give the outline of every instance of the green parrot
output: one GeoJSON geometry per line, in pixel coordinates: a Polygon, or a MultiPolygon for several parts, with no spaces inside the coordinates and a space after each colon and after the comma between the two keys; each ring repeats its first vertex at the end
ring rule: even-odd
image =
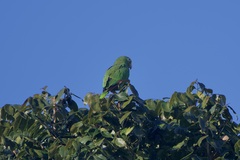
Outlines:
{"type": "Polygon", "coordinates": [[[118,58],[117,58],[113,65],[107,70],[104,77],[102,87],[103,85],[103,92],[100,97],[100,99],[104,98],[108,93],[109,91],[114,93],[116,90],[120,90],[121,89],[119,86],[120,84],[124,84],[124,82],[129,82],[129,69],[133,68],[132,67],[132,62],[130,58],[126,56],[122,56],[118,58]]]}

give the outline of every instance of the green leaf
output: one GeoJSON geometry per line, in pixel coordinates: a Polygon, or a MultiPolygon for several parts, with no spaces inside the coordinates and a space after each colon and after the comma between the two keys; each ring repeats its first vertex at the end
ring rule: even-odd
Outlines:
{"type": "Polygon", "coordinates": [[[22,117],[19,112],[14,115],[15,116],[15,120],[13,124],[15,130],[19,130],[24,131],[25,128],[27,128],[27,120],[23,118],[22,117]]]}
{"type": "Polygon", "coordinates": [[[237,153],[238,158],[240,158],[240,140],[239,140],[235,143],[234,148],[236,155],[237,153]]]}
{"type": "Polygon", "coordinates": [[[55,100],[57,104],[63,95],[66,88],[64,88],[60,90],[55,97],[55,100]]]}
{"type": "Polygon", "coordinates": [[[119,93],[114,95],[116,99],[120,102],[122,102],[128,100],[128,94],[125,92],[121,92],[119,93]]]}
{"type": "Polygon", "coordinates": [[[153,100],[151,99],[147,99],[149,100],[145,100],[145,104],[147,104],[145,106],[150,110],[155,111],[157,107],[157,103],[153,100]]]}
{"type": "Polygon", "coordinates": [[[22,139],[19,135],[15,140],[16,143],[19,144],[22,142],[22,139]]]}
{"type": "Polygon", "coordinates": [[[186,138],[182,141],[177,144],[178,145],[173,146],[172,150],[173,149],[174,150],[178,150],[182,148],[183,146],[187,145],[187,143],[189,139],[189,137],[186,138]]]}
{"type": "Polygon", "coordinates": [[[164,110],[163,111],[167,112],[171,112],[172,108],[172,106],[169,106],[171,105],[167,102],[162,101],[161,105],[158,107],[160,107],[164,110]]]}
{"type": "Polygon", "coordinates": [[[218,131],[216,125],[215,127],[214,122],[211,121],[209,124],[209,129],[212,131],[217,132],[218,131]]]}
{"type": "Polygon", "coordinates": [[[70,131],[72,133],[74,133],[78,132],[78,129],[83,126],[83,122],[81,121],[76,123],[75,123],[71,126],[70,131]]]}
{"type": "Polygon", "coordinates": [[[213,92],[213,90],[211,89],[206,88],[205,91],[206,92],[210,94],[214,93],[213,92]]]}
{"type": "Polygon", "coordinates": [[[129,118],[128,117],[132,112],[131,111],[127,111],[119,120],[119,123],[121,124],[127,119],[125,118],[129,118]]]}
{"type": "Polygon", "coordinates": [[[100,128],[101,133],[103,137],[108,138],[112,138],[114,136],[112,134],[108,132],[105,128],[100,128]]]}
{"type": "Polygon", "coordinates": [[[95,154],[97,155],[93,155],[94,160],[107,160],[107,158],[101,154],[95,154]]]}
{"type": "Polygon", "coordinates": [[[225,104],[226,106],[226,97],[223,95],[219,95],[219,99],[220,105],[224,106],[225,104]]]}
{"type": "Polygon", "coordinates": [[[130,104],[133,98],[133,96],[130,96],[128,100],[122,104],[121,108],[123,109],[128,105],[130,104]]]}
{"type": "Polygon", "coordinates": [[[78,110],[78,106],[76,102],[72,100],[71,99],[68,103],[68,106],[71,110],[76,111],[78,110]]]}
{"type": "Polygon", "coordinates": [[[195,88],[195,86],[194,86],[196,82],[197,81],[192,82],[191,85],[187,88],[186,95],[193,101],[195,101],[195,97],[192,92],[195,88]]]}
{"type": "Polygon", "coordinates": [[[203,133],[204,132],[206,131],[206,122],[203,117],[199,117],[199,125],[203,133]]]}
{"type": "Polygon", "coordinates": [[[67,157],[68,153],[69,154],[68,150],[65,146],[61,146],[59,149],[59,153],[63,159],[64,158],[67,157]]]}
{"type": "Polygon", "coordinates": [[[205,96],[203,99],[201,107],[203,108],[207,107],[208,102],[210,98],[210,96],[205,96]]]}
{"type": "Polygon", "coordinates": [[[129,84],[130,89],[135,96],[139,97],[139,94],[135,87],[131,84],[129,84]]]}
{"type": "Polygon", "coordinates": [[[227,119],[229,121],[233,120],[232,119],[232,117],[227,107],[225,105],[222,109],[222,114],[223,118],[227,119]]]}
{"type": "Polygon", "coordinates": [[[185,102],[187,97],[183,94],[178,92],[174,92],[169,101],[169,105],[174,107],[175,106],[179,106],[177,107],[181,106],[185,106],[186,105],[185,102]]]}
{"type": "Polygon", "coordinates": [[[127,144],[126,143],[122,138],[115,138],[114,140],[114,144],[121,148],[126,147],[127,144]]]}
{"type": "Polygon", "coordinates": [[[140,139],[145,136],[146,133],[144,132],[145,130],[141,127],[137,126],[133,129],[133,133],[140,139]]]}
{"type": "Polygon", "coordinates": [[[197,146],[201,147],[202,141],[208,137],[208,135],[204,135],[206,136],[201,136],[203,137],[199,138],[196,144],[194,144],[194,146],[199,145],[197,146]]]}
{"type": "Polygon", "coordinates": [[[216,112],[217,105],[213,105],[210,110],[209,110],[211,114],[215,114],[213,113],[216,112]]]}
{"type": "Polygon", "coordinates": [[[34,149],[34,151],[37,155],[39,158],[43,158],[43,150],[40,150],[34,149]]]}
{"type": "Polygon", "coordinates": [[[83,144],[85,144],[90,141],[92,141],[92,138],[89,136],[83,136],[85,137],[81,137],[77,140],[83,144]]]}
{"type": "Polygon", "coordinates": [[[195,88],[194,84],[195,86],[196,82],[196,81],[193,81],[188,88],[187,87],[186,93],[192,95],[192,92],[195,88]]]}
{"type": "MultiPolygon", "coordinates": [[[[187,154],[187,155],[180,159],[181,160],[187,160],[191,159],[191,155],[195,152],[193,151],[195,150],[191,149],[191,152],[187,154]]],[[[196,160],[194,159],[192,158],[192,160],[196,160]]],[[[199,160],[199,159],[198,158],[198,160],[199,160]]]]}
{"type": "Polygon", "coordinates": [[[199,99],[203,100],[205,96],[205,94],[203,92],[199,91],[197,91],[197,95],[199,99]]]}
{"type": "Polygon", "coordinates": [[[213,160],[225,160],[225,158],[223,157],[217,157],[217,158],[213,160]]]}
{"type": "Polygon", "coordinates": [[[9,114],[8,115],[14,116],[12,115],[14,115],[14,111],[15,111],[13,107],[10,105],[5,105],[4,108],[5,112],[9,114]]]}
{"type": "Polygon", "coordinates": [[[94,144],[97,146],[101,146],[103,142],[105,139],[104,137],[103,139],[97,140],[94,144]]]}
{"type": "Polygon", "coordinates": [[[198,82],[198,84],[203,92],[204,89],[205,91],[205,85],[202,83],[198,82]]]}
{"type": "Polygon", "coordinates": [[[125,128],[119,133],[122,135],[126,135],[126,136],[131,133],[134,128],[134,125],[133,127],[125,128]]]}

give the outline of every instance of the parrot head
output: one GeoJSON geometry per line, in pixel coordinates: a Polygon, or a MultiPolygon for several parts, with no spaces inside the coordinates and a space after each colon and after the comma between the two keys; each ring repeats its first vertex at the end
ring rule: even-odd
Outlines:
{"type": "Polygon", "coordinates": [[[115,65],[124,65],[129,68],[131,69],[132,67],[132,62],[130,58],[126,56],[119,56],[121,57],[117,58],[114,64],[115,65]]]}

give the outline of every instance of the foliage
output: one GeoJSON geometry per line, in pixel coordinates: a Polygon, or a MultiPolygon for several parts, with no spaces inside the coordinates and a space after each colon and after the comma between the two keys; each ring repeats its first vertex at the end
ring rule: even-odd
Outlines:
{"type": "Polygon", "coordinates": [[[88,93],[83,101],[89,105],[90,110],[83,108],[79,108],[73,99],[69,89],[64,87],[57,95],[52,96],[46,91],[28,98],[22,105],[6,105],[1,108],[0,113],[0,159],[74,159],[78,160],[83,159],[94,160],[119,159],[192,159],[196,160],[201,159],[236,159],[240,158],[240,144],[239,135],[240,127],[233,120],[230,110],[235,113],[233,109],[226,104],[226,99],[224,95],[214,94],[212,90],[207,88],[201,83],[194,81],[187,89],[185,93],[175,92],[169,99],[159,100],[150,99],[146,100],[139,98],[137,91],[132,84],[130,88],[133,94],[129,95],[125,92],[121,92],[116,94],[111,95],[107,98],[99,99],[100,95],[88,93]]]}

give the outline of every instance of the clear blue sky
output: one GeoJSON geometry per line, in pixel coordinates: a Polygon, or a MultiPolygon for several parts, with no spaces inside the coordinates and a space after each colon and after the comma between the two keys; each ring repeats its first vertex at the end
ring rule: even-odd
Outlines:
{"type": "MultiPolygon", "coordinates": [[[[7,103],[13,104],[21,103],[28,97],[36,93],[40,93],[43,86],[47,85],[50,93],[55,94],[66,85],[74,93],[82,97],[88,92],[100,93],[102,89],[102,79],[106,70],[119,55],[128,55],[133,62],[130,79],[137,89],[143,99],[151,98],[158,99],[171,96],[174,91],[184,92],[191,82],[197,79],[215,92],[226,95],[228,104],[234,108],[240,114],[240,77],[239,73],[240,65],[240,1],[225,1],[221,0],[203,1],[194,1],[190,0],[180,1],[162,1],[158,0],[148,1],[137,0],[121,1],[104,0],[100,1],[67,1],[55,0],[49,1],[45,0],[37,1],[16,1],[0,0],[0,53],[1,57],[0,70],[1,76],[0,107],[7,103]]],[[[75,99],[81,108],[83,106],[80,100],[75,99]]]]}

